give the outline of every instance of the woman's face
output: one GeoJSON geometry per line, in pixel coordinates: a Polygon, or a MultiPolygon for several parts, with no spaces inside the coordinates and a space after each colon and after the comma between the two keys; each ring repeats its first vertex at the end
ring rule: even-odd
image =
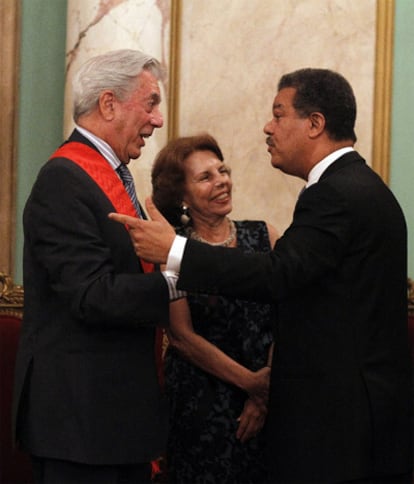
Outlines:
{"type": "Polygon", "coordinates": [[[185,174],[185,185],[184,204],[188,206],[194,222],[201,219],[208,220],[222,218],[232,211],[232,182],[229,169],[212,151],[196,151],[189,156],[184,162],[185,174]]]}

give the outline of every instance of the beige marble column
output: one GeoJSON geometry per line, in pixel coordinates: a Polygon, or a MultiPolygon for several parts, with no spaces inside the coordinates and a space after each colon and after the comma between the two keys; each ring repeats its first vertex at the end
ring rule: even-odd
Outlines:
{"type": "MultiPolygon", "coordinates": [[[[69,135],[73,127],[71,108],[72,101],[71,94],[71,81],[73,74],[80,65],[89,58],[107,51],[122,48],[133,48],[141,50],[157,58],[168,72],[169,63],[170,16],[171,0],[68,0],[67,31],[67,63],[65,101],[65,136],[69,135]]],[[[152,137],[147,141],[141,157],[130,164],[130,168],[135,180],[141,202],[150,192],[150,173],[151,165],[155,155],[166,143],[168,128],[167,124],[168,116],[167,102],[168,82],[168,77],[161,87],[163,101],[161,107],[165,120],[164,127],[155,131],[152,137]]]]}

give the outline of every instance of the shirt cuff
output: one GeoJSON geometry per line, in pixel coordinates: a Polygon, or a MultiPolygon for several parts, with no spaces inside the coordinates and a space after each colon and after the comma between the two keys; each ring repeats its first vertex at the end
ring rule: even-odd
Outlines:
{"type": "Polygon", "coordinates": [[[178,273],[171,271],[167,270],[162,272],[162,274],[166,280],[169,292],[169,297],[170,301],[172,301],[183,298],[187,296],[186,292],[182,290],[177,290],[176,285],[178,278],[178,273]]]}
{"type": "Polygon", "coordinates": [[[168,255],[166,268],[167,272],[174,272],[178,275],[180,271],[181,263],[183,255],[187,240],[188,239],[182,236],[176,235],[176,236],[171,247],[168,255]]]}

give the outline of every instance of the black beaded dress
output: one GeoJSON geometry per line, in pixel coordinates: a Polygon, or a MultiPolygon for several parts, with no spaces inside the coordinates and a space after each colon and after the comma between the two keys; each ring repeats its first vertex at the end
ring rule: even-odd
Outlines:
{"type": "MultiPolygon", "coordinates": [[[[266,483],[265,453],[262,433],[243,444],[236,438],[237,420],[243,409],[247,394],[241,390],[212,376],[185,360],[174,349],[168,348],[165,361],[165,386],[170,405],[170,428],[167,455],[168,482],[184,484],[246,484],[250,483],[261,484],[266,483]]],[[[225,298],[220,296],[190,295],[188,297],[194,330],[242,365],[255,371],[266,365],[269,348],[272,341],[272,325],[275,315],[271,305],[225,298]]],[[[271,250],[266,224],[258,221],[235,221],[237,232],[237,246],[247,252],[271,250]]]]}

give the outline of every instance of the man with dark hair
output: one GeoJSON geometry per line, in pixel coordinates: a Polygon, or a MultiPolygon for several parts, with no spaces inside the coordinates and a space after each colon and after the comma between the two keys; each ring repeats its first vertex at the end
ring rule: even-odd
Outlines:
{"type": "Polygon", "coordinates": [[[326,125],[326,129],[330,134],[331,138],[338,141],[343,140],[351,140],[356,143],[357,138],[355,134],[354,127],[356,116],[356,102],[353,91],[347,80],[338,73],[328,70],[304,68],[285,75],[280,79],[278,86],[279,91],[286,88],[294,88],[296,91],[293,104],[294,108],[300,115],[305,117],[309,115],[314,111],[318,111],[324,114],[326,125]]]}
{"type": "Polygon", "coordinates": [[[128,224],[137,254],[148,260],[168,263],[166,267],[179,273],[178,288],[190,291],[277,302],[278,306],[267,427],[271,483],[288,482],[317,483],[356,482],[360,483],[411,482],[412,456],[412,430],[411,367],[407,334],[407,242],[406,223],[399,204],[389,189],[354,149],[356,106],[351,86],[340,74],[324,69],[303,69],[282,77],[273,105],[273,117],[264,127],[273,167],[306,180],[306,189],[297,200],[291,225],[277,242],[271,254],[244,254],[240,251],[214,247],[177,237],[153,206],[148,202],[152,222],[116,215],[110,217],[128,224]]]}

